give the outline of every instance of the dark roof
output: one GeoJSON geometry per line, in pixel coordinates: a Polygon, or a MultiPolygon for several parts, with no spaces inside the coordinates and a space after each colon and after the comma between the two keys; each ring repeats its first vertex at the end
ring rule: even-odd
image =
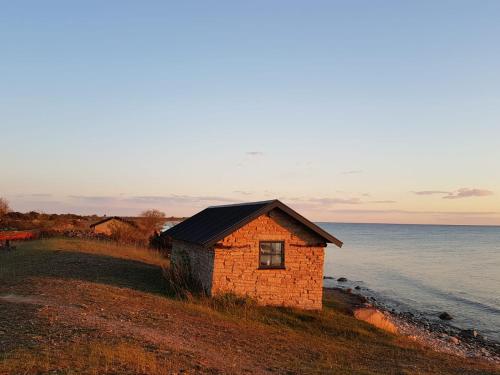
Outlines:
{"type": "Polygon", "coordinates": [[[274,209],[279,209],[298,221],[329,243],[333,243],[341,248],[342,242],[302,216],[278,200],[265,201],[240,204],[217,206],[209,207],[162,233],[162,235],[175,239],[198,244],[206,247],[211,246],[220,240],[263,214],[265,214],[274,209]]]}
{"type": "Polygon", "coordinates": [[[134,222],[120,217],[114,216],[110,216],[112,217],[107,217],[101,220],[90,225],[91,229],[92,228],[98,225],[114,219],[114,220],[118,220],[124,223],[137,227],[137,224],[134,222]]]}

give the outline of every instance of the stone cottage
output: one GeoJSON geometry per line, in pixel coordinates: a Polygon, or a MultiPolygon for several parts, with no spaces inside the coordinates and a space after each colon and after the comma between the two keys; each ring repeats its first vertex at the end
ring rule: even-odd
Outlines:
{"type": "Polygon", "coordinates": [[[278,200],[259,202],[209,207],[163,233],[172,243],[171,258],[174,264],[188,266],[193,275],[198,279],[209,294],[214,295],[228,292],[253,298],[260,304],[293,307],[305,309],[322,309],[322,293],[324,249],[329,242],[341,247],[343,243],[278,200]]]}
{"type": "Polygon", "coordinates": [[[112,217],[108,217],[90,225],[90,227],[95,233],[102,234],[109,236],[113,233],[114,230],[122,228],[136,228],[138,227],[136,223],[132,221],[118,217],[114,216],[112,217]]]}

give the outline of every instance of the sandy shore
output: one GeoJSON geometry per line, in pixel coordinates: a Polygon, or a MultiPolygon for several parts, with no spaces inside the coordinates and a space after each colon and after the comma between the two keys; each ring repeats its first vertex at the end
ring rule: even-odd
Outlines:
{"type": "Polygon", "coordinates": [[[372,307],[376,309],[388,319],[396,328],[399,334],[404,336],[434,350],[452,354],[467,358],[479,358],[500,366],[500,343],[495,341],[484,338],[480,333],[472,330],[462,330],[446,323],[437,323],[429,320],[424,317],[415,315],[409,312],[399,312],[386,306],[383,302],[378,300],[372,296],[364,296],[362,290],[353,290],[348,287],[336,287],[332,288],[326,288],[337,290],[355,296],[359,299],[359,304],[356,308],[368,308],[372,307]]]}

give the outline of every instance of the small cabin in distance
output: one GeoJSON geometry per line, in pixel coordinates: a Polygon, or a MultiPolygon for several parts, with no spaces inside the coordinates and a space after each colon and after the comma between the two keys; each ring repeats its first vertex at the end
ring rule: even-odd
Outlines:
{"type": "Polygon", "coordinates": [[[113,231],[119,228],[137,228],[137,223],[115,216],[111,216],[113,217],[108,217],[90,225],[90,227],[94,233],[101,234],[108,236],[112,235],[113,231]]]}
{"type": "Polygon", "coordinates": [[[293,307],[305,309],[322,309],[322,297],[324,249],[329,242],[341,247],[343,243],[278,200],[209,207],[161,234],[172,242],[171,259],[174,264],[189,267],[190,271],[201,283],[209,295],[232,293],[253,298],[260,304],[293,307]]]}

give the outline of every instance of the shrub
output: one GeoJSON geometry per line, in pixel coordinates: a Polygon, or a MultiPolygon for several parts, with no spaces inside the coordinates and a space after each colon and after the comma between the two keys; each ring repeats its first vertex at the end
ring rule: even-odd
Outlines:
{"type": "Polygon", "coordinates": [[[8,203],[7,200],[1,197],[0,198],[0,216],[2,216],[10,212],[10,208],[8,203]]]}
{"type": "Polygon", "coordinates": [[[191,299],[195,295],[205,295],[205,292],[201,283],[198,279],[194,277],[189,266],[190,265],[178,265],[171,262],[170,266],[162,268],[163,276],[166,282],[166,288],[168,293],[176,298],[185,299],[191,299]]]}
{"type": "Polygon", "coordinates": [[[223,294],[219,294],[210,298],[205,301],[205,304],[209,305],[211,308],[221,312],[229,313],[233,314],[242,312],[243,311],[246,318],[247,310],[257,307],[257,301],[248,296],[237,295],[233,293],[225,293],[223,294]]]}
{"type": "Polygon", "coordinates": [[[132,245],[139,246],[147,246],[149,239],[149,235],[139,228],[130,225],[124,224],[113,224],[111,227],[111,239],[119,243],[132,245]]]}

